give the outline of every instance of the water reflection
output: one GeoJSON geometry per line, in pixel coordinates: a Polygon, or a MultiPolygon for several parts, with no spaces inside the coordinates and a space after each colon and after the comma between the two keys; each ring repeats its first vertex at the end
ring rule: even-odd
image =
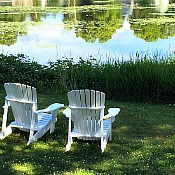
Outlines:
{"type": "Polygon", "coordinates": [[[124,20],[121,28],[116,30],[116,33],[112,35],[113,40],[114,38],[118,38],[127,39],[128,32],[129,33],[134,34],[134,31],[129,29],[131,28],[130,27],[131,25],[129,21],[129,16],[132,15],[134,3],[134,0],[131,0],[129,3],[125,4],[122,8],[122,13],[124,17],[124,20]]]}
{"type": "Polygon", "coordinates": [[[12,6],[33,6],[33,0],[12,0],[12,6]]]}
{"type": "Polygon", "coordinates": [[[119,4],[117,3],[126,4],[130,4],[134,3],[139,5],[142,6],[148,6],[154,2],[154,3],[159,11],[162,12],[166,12],[168,9],[168,4],[171,3],[175,2],[175,0],[116,0],[109,2],[111,1],[103,1],[85,0],[47,0],[0,0],[0,6],[4,5],[5,6],[39,6],[43,7],[50,6],[66,6],[68,7],[73,6],[77,5],[75,6],[91,5],[99,3],[102,4],[119,4]]]}
{"type": "MultiPolygon", "coordinates": [[[[92,6],[85,8],[81,7],[81,11],[77,6],[78,2],[77,0],[73,0],[68,3],[69,12],[63,13],[59,12],[53,13],[51,12],[45,13],[45,11],[39,11],[39,8],[32,8],[35,10],[32,13],[0,15],[0,21],[4,21],[4,25],[9,24],[5,22],[10,20],[9,27],[4,28],[1,22],[0,27],[1,32],[0,41],[0,53],[7,53],[12,54],[23,53],[35,59],[41,63],[45,63],[49,60],[54,61],[63,57],[72,57],[77,60],[80,56],[86,59],[87,55],[92,55],[96,58],[105,59],[110,57],[117,58],[123,57],[126,59],[138,51],[147,51],[149,50],[154,51],[156,50],[168,52],[173,43],[175,43],[175,26],[172,22],[171,25],[164,25],[167,23],[163,23],[158,18],[163,19],[161,14],[156,16],[157,21],[152,23],[144,22],[145,19],[149,18],[155,20],[152,14],[158,14],[154,8],[135,8],[136,1],[132,0],[120,0],[121,5],[114,8],[103,8],[96,9],[92,6]],[[29,22],[33,23],[39,21],[44,25],[27,25],[23,29],[23,25],[29,22]],[[20,21],[22,23],[16,23],[15,27],[14,23],[20,21]],[[159,20],[160,24],[156,23],[159,20]],[[22,25],[19,27],[16,25],[22,25]]],[[[42,6],[42,2],[43,2],[43,7],[51,5],[51,1],[34,1],[28,0],[28,4],[19,0],[17,6],[28,6],[30,5],[35,7],[38,5],[42,6]]]]}
{"type": "Polygon", "coordinates": [[[8,6],[6,5],[11,6],[38,6],[38,5],[42,7],[45,7],[47,4],[47,0],[39,0],[41,1],[35,0],[0,0],[0,6],[8,6]]]}
{"type": "MultiPolygon", "coordinates": [[[[132,48],[134,47],[130,47],[131,43],[136,43],[137,38],[134,34],[134,30],[131,30],[131,25],[129,21],[129,19],[133,12],[134,2],[134,0],[132,0],[126,3],[124,0],[125,3],[123,7],[122,8],[122,13],[124,17],[124,20],[122,25],[121,28],[115,30],[117,31],[112,35],[112,39],[117,41],[117,47],[120,47],[120,50],[118,50],[118,54],[122,56],[120,57],[126,57],[124,58],[130,59],[130,57],[132,53],[135,49],[132,48]],[[128,50],[130,50],[130,54],[129,55],[125,53],[126,48],[128,50]]],[[[121,1],[122,3],[124,2],[122,1],[121,1]]],[[[134,51],[137,52],[137,51],[138,50],[134,51]]]]}
{"type": "Polygon", "coordinates": [[[155,4],[158,11],[162,13],[164,13],[168,11],[169,0],[155,0],[155,4]]]}

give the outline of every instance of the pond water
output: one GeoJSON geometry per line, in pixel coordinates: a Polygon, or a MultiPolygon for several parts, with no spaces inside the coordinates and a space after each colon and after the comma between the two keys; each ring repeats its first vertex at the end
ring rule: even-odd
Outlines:
{"type": "Polygon", "coordinates": [[[80,57],[84,59],[92,57],[102,61],[113,60],[128,60],[137,58],[138,55],[150,54],[151,56],[155,55],[161,58],[161,57],[175,52],[175,5],[173,1],[163,0],[143,0],[97,1],[89,0],[69,1],[57,0],[59,1],[49,0],[43,0],[39,1],[33,0],[0,0],[0,53],[7,54],[25,54],[32,60],[34,60],[41,64],[47,64],[48,61],[55,61],[58,59],[68,58],[72,57],[74,61],[78,61],[80,57]]]}

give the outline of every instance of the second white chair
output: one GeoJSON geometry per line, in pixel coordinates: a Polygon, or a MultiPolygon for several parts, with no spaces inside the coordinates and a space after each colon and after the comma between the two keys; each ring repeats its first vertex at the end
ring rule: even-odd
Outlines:
{"type": "Polygon", "coordinates": [[[101,139],[101,150],[103,153],[108,141],[108,139],[112,140],[112,123],[115,119],[115,116],[119,114],[120,109],[118,108],[110,108],[107,115],[104,115],[105,101],[105,94],[102,92],[97,91],[93,90],[86,89],[84,90],[73,90],[69,92],[68,93],[69,107],[64,110],[63,113],[65,116],[69,118],[68,137],[68,142],[66,146],[66,151],[70,150],[71,145],[73,142],[73,138],[76,137],[80,139],[94,140],[95,139],[101,139]],[[73,131],[72,128],[72,121],[73,123],[73,131]]]}

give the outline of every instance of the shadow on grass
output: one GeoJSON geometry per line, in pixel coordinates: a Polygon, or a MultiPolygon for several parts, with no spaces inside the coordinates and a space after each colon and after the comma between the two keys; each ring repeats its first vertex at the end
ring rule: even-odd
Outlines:
{"type": "MultiPolygon", "coordinates": [[[[108,101],[106,103],[106,107],[121,107],[121,112],[113,124],[113,139],[107,146],[107,147],[102,155],[99,141],[83,141],[76,139],[74,141],[69,152],[65,152],[65,146],[67,142],[67,136],[68,120],[60,112],[58,115],[58,119],[55,132],[51,135],[47,133],[40,139],[29,146],[26,146],[28,138],[28,133],[16,130],[15,132],[0,142],[0,170],[1,174],[17,174],[15,175],[24,174],[49,174],[61,174],[65,175],[72,174],[88,174],[131,175],[166,175],[175,175],[175,167],[174,163],[175,157],[175,119],[174,121],[175,112],[174,107],[169,105],[156,105],[108,101]]],[[[47,102],[43,99],[42,105],[45,106],[47,102]]],[[[50,102],[55,98],[50,100],[46,99],[50,102]]]]}

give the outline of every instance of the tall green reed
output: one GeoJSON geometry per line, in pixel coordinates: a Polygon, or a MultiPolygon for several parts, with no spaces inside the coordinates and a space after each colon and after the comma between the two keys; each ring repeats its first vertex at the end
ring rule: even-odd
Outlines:
{"type": "Polygon", "coordinates": [[[87,59],[79,58],[79,62],[74,62],[72,58],[63,58],[54,62],[48,62],[48,65],[41,65],[26,58],[24,55],[11,56],[0,55],[0,84],[2,85],[6,82],[19,82],[29,84],[35,86],[41,91],[51,91],[63,93],[67,92],[72,89],[77,89],[86,88],[99,90],[105,92],[108,99],[114,99],[151,102],[168,102],[175,103],[175,57],[171,55],[165,58],[158,59],[158,57],[150,57],[148,54],[134,61],[115,61],[101,62],[91,57],[87,59]]]}

